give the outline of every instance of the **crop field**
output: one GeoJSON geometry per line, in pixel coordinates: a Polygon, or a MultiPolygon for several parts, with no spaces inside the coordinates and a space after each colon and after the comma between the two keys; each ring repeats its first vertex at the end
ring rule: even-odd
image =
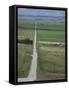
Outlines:
{"type": "Polygon", "coordinates": [[[37,67],[38,65],[37,72],[37,80],[53,80],[57,79],[55,80],[60,79],[64,79],[65,77],[65,54],[64,56],[65,52],[65,46],[63,45],[64,46],[60,45],[55,44],[58,42],[59,43],[64,43],[65,41],[64,34],[65,36],[64,30],[62,31],[58,31],[54,30],[56,31],[50,30],[51,31],[45,30],[37,30],[37,45],[38,59],[38,63],[37,67]],[[56,43],[51,45],[52,44],[42,43],[45,42],[51,42],[49,43],[53,42],[57,42],[56,43]]]}
{"type": "Polygon", "coordinates": [[[45,41],[54,42],[63,42],[64,44],[65,40],[64,35],[65,35],[64,31],[57,31],[49,30],[51,31],[47,30],[37,30],[37,36],[38,38],[37,39],[41,41],[45,41]]]}
{"type": "Polygon", "coordinates": [[[28,39],[27,38],[32,41],[33,41],[33,37],[34,33],[32,30],[28,30],[20,29],[18,31],[18,77],[21,77],[19,78],[23,77],[27,77],[29,73],[31,63],[32,57],[32,55],[33,43],[28,43],[30,44],[26,43],[26,40],[24,39],[28,39]]]}
{"type": "MultiPolygon", "coordinates": [[[[60,22],[56,21],[57,22],[50,21],[50,22],[46,20],[36,20],[37,24],[37,29],[42,30],[51,30],[56,31],[56,30],[60,31],[64,31],[65,29],[64,30],[65,27],[64,22],[60,22]]],[[[33,20],[28,19],[22,20],[20,19],[18,22],[18,27],[24,29],[34,29],[35,23],[34,25],[35,21],[33,20]]]]}
{"type": "MultiPolygon", "coordinates": [[[[56,24],[51,22],[49,23],[46,21],[37,21],[36,38],[37,38],[36,42],[37,40],[37,56],[38,54],[37,59],[37,80],[50,80],[61,79],[65,79],[65,44],[64,46],[65,42],[65,38],[64,23],[56,23],[56,24]],[[52,42],[56,42],[54,43],[56,44],[51,44],[52,42]],[[56,43],[59,43],[58,46],[56,43]],[[50,42],[49,44],[46,42],[50,42]]],[[[33,47],[34,33],[35,29],[34,28],[34,22],[32,21],[27,20],[23,21],[20,21],[19,19],[19,23],[18,26],[19,24],[18,35],[18,77],[27,77],[29,73],[30,69],[31,62],[32,58],[33,47]],[[26,43],[26,39],[28,39],[32,42],[29,43],[26,43]]]]}
{"type": "Polygon", "coordinates": [[[51,80],[60,79],[64,79],[65,77],[65,56],[64,55],[65,51],[64,46],[54,45],[40,44],[39,42],[38,47],[38,65],[37,76],[37,80],[51,80]]]}

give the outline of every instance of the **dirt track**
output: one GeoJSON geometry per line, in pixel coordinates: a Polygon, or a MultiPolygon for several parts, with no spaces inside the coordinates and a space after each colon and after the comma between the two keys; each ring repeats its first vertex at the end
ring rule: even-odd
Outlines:
{"type": "Polygon", "coordinates": [[[35,33],[34,37],[33,50],[32,61],[30,69],[29,74],[27,78],[18,78],[18,82],[24,82],[31,81],[35,81],[37,77],[36,78],[37,74],[37,57],[36,44],[36,26],[35,29],[35,33]]]}

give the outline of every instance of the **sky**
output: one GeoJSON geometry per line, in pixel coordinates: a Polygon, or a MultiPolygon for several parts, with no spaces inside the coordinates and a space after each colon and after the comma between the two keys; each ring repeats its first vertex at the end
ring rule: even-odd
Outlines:
{"type": "Polygon", "coordinates": [[[62,17],[62,20],[65,16],[65,12],[64,11],[56,10],[48,10],[44,9],[46,10],[42,9],[32,9],[22,8],[18,8],[18,18],[23,18],[27,19],[30,18],[35,19],[39,19],[44,18],[42,19],[52,18],[59,17],[60,20],[62,17]]]}

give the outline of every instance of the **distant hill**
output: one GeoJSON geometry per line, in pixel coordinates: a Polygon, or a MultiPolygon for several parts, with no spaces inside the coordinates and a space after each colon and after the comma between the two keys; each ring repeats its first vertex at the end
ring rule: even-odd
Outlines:
{"type": "Polygon", "coordinates": [[[52,15],[48,16],[44,16],[46,15],[41,16],[39,15],[40,16],[36,15],[38,16],[32,15],[19,15],[18,18],[21,19],[28,19],[39,20],[43,20],[52,21],[50,20],[55,21],[64,21],[65,19],[65,17],[63,16],[50,16],[52,15]]]}
{"type": "Polygon", "coordinates": [[[36,20],[41,20],[54,21],[60,21],[58,22],[63,21],[64,21],[65,17],[65,12],[64,11],[56,10],[51,10],[37,9],[25,9],[22,8],[18,9],[18,19],[29,19],[27,20],[31,19],[36,20]]]}

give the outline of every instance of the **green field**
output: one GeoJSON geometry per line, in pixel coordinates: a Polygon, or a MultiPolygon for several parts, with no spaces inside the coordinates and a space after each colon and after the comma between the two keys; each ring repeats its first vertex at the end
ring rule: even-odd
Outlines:
{"type": "MultiPolygon", "coordinates": [[[[52,30],[56,31],[56,30],[60,31],[64,31],[65,26],[64,22],[59,22],[55,21],[57,22],[50,21],[52,22],[48,22],[47,20],[36,20],[37,24],[37,29],[42,30],[52,30]]],[[[30,19],[28,19],[22,20],[24,19],[20,20],[22,19],[18,20],[18,27],[24,29],[34,29],[35,25],[35,23],[34,25],[35,21],[30,19]]]]}
{"type": "Polygon", "coordinates": [[[38,66],[37,64],[38,68],[37,75],[37,80],[51,80],[60,79],[64,79],[65,75],[64,77],[65,73],[65,58],[64,54],[65,52],[64,47],[59,46],[55,46],[51,45],[53,46],[49,45],[46,45],[38,44],[38,66]]]}
{"type": "MultiPolygon", "coordinates": [[[[60,42],[61,43],[65,43],[65,32],[64,28],[65,28],[64,22],[55,22],[57,23],[44,21],[42,20],[43,21],[38,20],[37,22],[37,24],[38,22],[36,31],[37,35],[37,55],[38,53],[37,60],[37,80],[50,80],[61,79],[65,79],[65,47],[64,45],[60,45],[60,42]],[[54,44],[50,45],[52,44],[46,44],[48,43],[42,44],[45,42],[58,42],[59,44],[59,45],[54,44]]],[[[34,21],[30,20],[19,20],[18,23],[18,28],[19,26],[18,33],[18,77],[27,77],[29,73],[30,69],[31,62],[32,58],[33,47],[33,43],[32,44],[27,44],[22,41],[27,39],[31,40],[33,42],[34,36],[34,21]]]]}
{"type": "Polygon", "coordinates": [[[41,41],[45,41],[54,42],[65,42],[65,40],[64,35],[65,35],[64,31],[58,31],[48,30],[50,31],[46,30],[37,30],[37,36],[38,38],[37,39],[41,41]]]}
{"type": "MultiPolygon", "coordinates": [[[[18,42],[18,77],[27,77],[29,73],[31,62],[32,58],[32,54],[33,44],[29,44],[21,43],[18,42]]],[[[18,40],[21,41],[27,38],[31,39],[32,41],[33,39],[34,32],[31,30],[32,31],[28,30],[19,29],[18,32],[18,40]]]]}
{"type": "Polygon", "coordinates": [[[64,35],[65,35],[64,30],[62,31],[58,31],[48,30],[50,31],[46,30],[37,30],[37,49],[38,57],[38,61],[37,68],[38,66],[37,71],[37,80],[50,80],[61,79],[65,79],[65,46],[63,45],[51,44],[53,45],[49,44],[45,43],[46,44],[40,43],[38,42],[53,42],[64,43],[65,42],[64,35]]]}

